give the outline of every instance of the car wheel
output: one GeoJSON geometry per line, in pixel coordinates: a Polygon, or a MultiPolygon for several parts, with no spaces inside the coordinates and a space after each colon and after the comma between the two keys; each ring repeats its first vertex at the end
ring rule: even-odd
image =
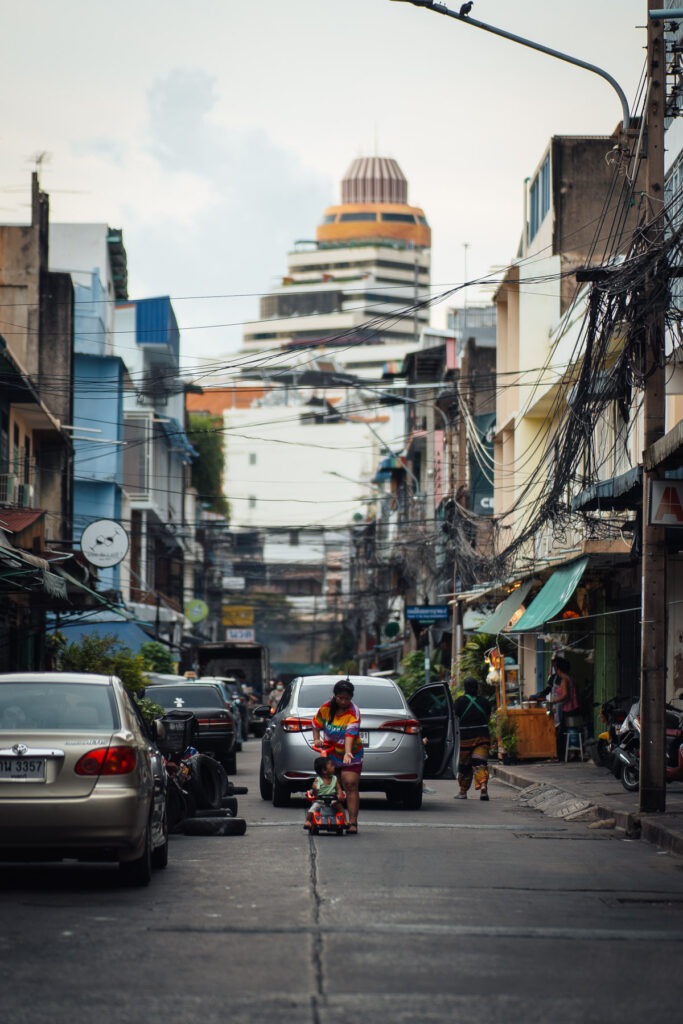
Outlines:
{"type": "Polygon", "coordinates": [[[423,794],[423,790],[422,783],[418,783],[417,785],[408,787],[403,796],[403,806],[405,810],[418,810],[422,808],[423,794]]]}
{"type": "Polygon", "coordinates": [[[236,752],[234,749],[227,757],[223,762],[223,764],[227,773],[232,775],[236,774],[237,768],[237,761],[236,752]]]}
{"type": "Polygon", "coordinates": [[[272,790],[272,802],[274,807],[285,807],[289,806],[291,793],[291,790],[285,785],[280,784],[274,776],[272,790]]]}
{"type": "Polygon", "coordinates": [[[272,801],[273,793],[273,787],[271,782],[266,778],[263,760],[261,760],[259,771],[259,787],[261,798],[267,801],[272,801]]]}
{"type": "Polygon", "coordinates": [[[162,869],[167,868],[169,851],[169,845],[168,830],[166,817],[164,814],[163,830],[164,840],[161,845],[155,847],[152,851],[151,857],[152,867],[155,869],[162,869]]]}
{"type": "Polygon", "coordinates": [[[134,860],[120,863],[119,870],[125,884],[132,886],[147,886],[151,880],[152,872],[151,830],[148,822],[145,830],[144,847],[142,855],[134,860]]]}

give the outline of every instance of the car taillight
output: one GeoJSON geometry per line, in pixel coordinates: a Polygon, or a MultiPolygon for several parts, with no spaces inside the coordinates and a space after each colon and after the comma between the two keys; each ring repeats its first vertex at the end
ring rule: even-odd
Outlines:
{"type": "Polygon", "coordinates": [[[222,716],[222,715],[215,718],[198,718],[197,721],[200,726],[211,728],[218,728],[229,732],[232,727],[232,720],[227,716],[222,716]]]}
{"type": "Polygon", "coordinates": [[[421,729],[420,722],[414,719],[401,719],[397,720],[391,720],[383,723],[378,728],[385,731],[392,731],[409,734],[415,734],[419,733],[421,729]]]}
{"type": "Polygon", "coordinates": [[[136,751],[132,748],[121,746],[95,748],[89,751],[80,758],[74,769],[76,774],[85,776],[114,775],[130,774],[136,767],[136,751]]]}
{"type": "Polygon", "coordinates": [[[285,732],[292,732],[290,733],[312,730],[313,726],[312,720],[308,719],[303,719],[296,717],[288,717],[282,721],[282,727],[285,732]]]}

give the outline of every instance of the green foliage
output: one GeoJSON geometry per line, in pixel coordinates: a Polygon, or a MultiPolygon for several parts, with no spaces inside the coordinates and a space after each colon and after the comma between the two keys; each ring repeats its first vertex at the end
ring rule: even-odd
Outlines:
{"type": "Polygon", "coordinates": [[[145,719],[149,721],[163,714],[163,709],[148,698],[144,696],[142,692],[148,681],[144,670],[148,667],[142,654],[135,655],[131,650],[123,645],[112,635],[102,636],[86,635],[80,643],[66,643],[62,634],[56,634],[52,646],[56,656],[59,670],[112,675],[118,676],[139,707],[145,719]]]}
{"type": "Polygon", "coordinates": [[[220,417],[197,413],[189,414],[187,435],[189,440],[198,453],[198,458],[191,463],[191,474],[192,484],[199,494],[201,501],[207,504],[212,511],[229,518],[230,509],[228,501],[222,492],[222,477],[224,466],[224,452],[223,425],[220,417]]]}
{"type": "Polygon", "coordinates": [[[164,708],[149,698],[135,693],[133,697],[144,719],[149,723],[160,717],[164,714],[164,708]]]}
{"type": "MultiPolygon", "coordinates": [[[[418,650],[407,654],[401,662],[400,675],[397,681],[407,699],[425,683],[425,654],[423,650],[418,650]]],[[[430,681],[438,680],[438,669],[430,663],[430,681]]]]}
{"type": "Polygon", "coordinates": [[[331,672],[341,674],[353,674],[358,672],[358,663],[354,657],[356,650],[356,641],[352,632],[345,625],[340,630],[328,648],[321,652],[320,659],[323,663],[328,663],[331,672]]]}
{"type": "Polygon", "coordinates": [[[156,672],[174,674],[177,670],[177,665],[171,653],[167,647],[162,644],[155,641],[150,641],[140,646],[140,653],[144,660],[146,669],[156,672]]]}
{"type": "Polygon", "coordinates": [[[485,660],[486,652],[496,645],[496,637],[488,634],[476,633],[469,637],[460,652],[458,666],[460,680],[468,676],[473,676],[479,681],[480,685],[485,684],[489,666],[485,660]]]}
{"type": "Polygon", "coordinates": [[[492,749],[497,750],[502,750],[505,755],[511,759],[516,757],[518,746],[518,740],[515,721],[505,710],[500,710],[491,717],[489,725],[492,741],[492,749]]]}

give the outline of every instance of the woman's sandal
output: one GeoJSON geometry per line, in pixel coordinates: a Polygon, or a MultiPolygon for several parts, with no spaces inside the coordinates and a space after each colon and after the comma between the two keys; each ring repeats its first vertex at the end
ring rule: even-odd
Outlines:
{"type": "Polygon", "coordinates": [[[347,834],[354,835],[358,834],[358,829],[356,823],[350,823],[347,827],[347,834]]]}

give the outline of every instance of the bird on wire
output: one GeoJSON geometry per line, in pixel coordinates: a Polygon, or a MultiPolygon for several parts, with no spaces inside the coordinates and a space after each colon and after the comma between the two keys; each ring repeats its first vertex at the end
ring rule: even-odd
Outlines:
{"type": "Polygon", "coordinates": [[[467,0],[469,1],[461,5],[459,13],[460,17],[467,17],[471,11],[473,6],[472,0],[467,0]]]}

